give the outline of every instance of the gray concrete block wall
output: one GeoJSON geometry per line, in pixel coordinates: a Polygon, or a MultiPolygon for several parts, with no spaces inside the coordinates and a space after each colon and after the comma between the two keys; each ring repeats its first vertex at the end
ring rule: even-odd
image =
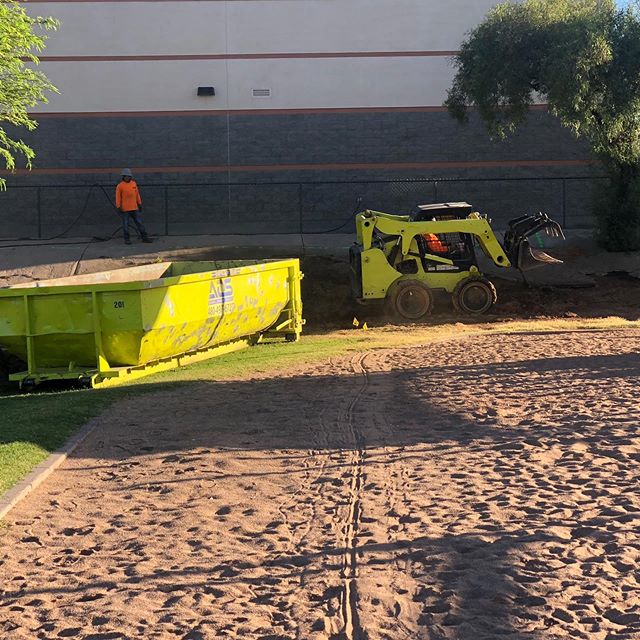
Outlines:
{"type": "Polygon", "coordinates": [[[266,164],[457,162],[492,160],[566,160],[583,159],[589,155],[585,145],[577,142],[568,130],[561,128],[555,119],[544,111],[532,111],[526,124],[508,141],[491,140],[477,117],[472,117],[468,125],[461,126],[446,113],[439,112],[337,113],[323,115],[311,114],[244,116],[234,116],[230,119],[231,163],[238,165],[266,164]]]}
{"type": "Polygon", "coordinates": [[[75,169],[112,167],[116,168],[130,165],[152,167],[226,165],[228,156],[227,141],[227,118],[220,116],[179,116],[164,117],[45,117],[40,119],[37,129],[33,132],[20,131],[19,135],[37,152],[36,167],[75,169]]]}
{"type": "Polygon", "coordinates": [[[50,237],[61,233],[81,216],[68,235],[103,237],[118,230],[119,221],[111,203],[119,167],[132,165],[145,202],[144,222],[152,234],[287,233],[322,231],[341,225],[354,211],[358,197],[364,207],[403,213],[411,211],[417,204],[441,200],[468,200],[499,223],[520,213],[544,210],[558,218],[566,213],[567,226],[583,228],[591,225],[590,182],[566,181],[563,209],[561,177],[599,175],[598,167],[557,165],[558,160],[589,160],[589,152],[544,112],[534,111],[527,125],[509,142],[491,141],[477,120],[462,128],[445,113],[414,112],[240,115],[66,118],[43,118],[36,136],[29,139],[38,153],[36,167],[62,171],[9,177],[9,190],[0,194],[0,237],[50,237]],[[503,160],[505,166],[455,167],[450,162],[481,162],[503,160]],[[422,170],[397,167],[397,163],[428,163],[441,165],[422,170]],[[406,182],[407,179],[438,179],[437,189],[432,183],[406,182]],[[550,162],[534,167],[518,166],[518,161],[550,162]],[[94,186],[87,201],[90,185],[104,185],[106,193],[94,186]],[[375,184],[375,180],[399,180],[389,184],[375,184]],[[528,179],[510,183],[509,178],[528,179]],[[362,165],[348,168],[335,165],[362,165]]]}

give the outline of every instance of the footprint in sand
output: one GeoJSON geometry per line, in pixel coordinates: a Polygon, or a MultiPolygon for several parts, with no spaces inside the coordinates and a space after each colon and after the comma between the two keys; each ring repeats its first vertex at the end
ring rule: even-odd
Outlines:
{"type": "Polygon", "coordinates": [[[105,594],[101,593],[94,593],[92,594],[86,594],[80,597],[76,602],[91,602],[96,601],[105,597],[105,594]]]}
{"type": "Polygon", "coordinates": [[[170,597],[163,603],[162,608],[169,608],[176,604],[181,600],[182,600],[183,596],[177,595],[176,596],[172,596],[170,597]]]}
{"type": "Polygon", "coordinates": [[[84,536],[87,535],[93,531],[95,527],[94,525],[88,525],[84,527],[75,528],[69,527],[62,529],[63,535],[67,536],[80,535],[84,536]]]}
{"type": "Polygon", "coordinates": [[[57,637],[65,638],[78,636],[81,632],[81,627],[69,627],[71,628],[66,628],[58,632],[57,637]]]}

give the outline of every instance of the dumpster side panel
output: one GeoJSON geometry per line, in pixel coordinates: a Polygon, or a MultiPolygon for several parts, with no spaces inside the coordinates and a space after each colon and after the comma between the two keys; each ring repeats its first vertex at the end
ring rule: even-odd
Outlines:
{"type": "Polygon", "coordinates": [[[98,292],[97,307],[99,316],[95,331],[100,333],[103,354],[110,366],[140,365],[140,344],[144,334],[143,328],[141,306],[141,293],[140,288],[133,289],[98,292]]]}
{"type": "MultiPolygon", "coordinates": [[[[0,297],[0,345],[27,362],[30,343],[31,357],[30,370],[52,368],[85,367],[93,368],[97,366],[96,341],[96,328],[91,287],[84,285],[75,290],[58,293],[40,292],[36,289],[26,290],[10,297],[0,297]]],[[[140,343],[143,333],[140,315],[140,292],[135,290],[100,292],[98,311],[104,354],[110,365],[138,364],[140,343]]]]}
{"type": "Polygon", "coordinates": [[[89,367],[96,367],[93,332],[90,334],[73,334],[63,333],[44,336],[35,336],[33,342],[34,366],[39,369],[46,368],[89,367]]]}
{"type": "Polygon", "coordinates": [[[275,269],[257,269],[251,273],[249,268],[241,273],[233,275],[216,283],[212,282],[212,286],[217,283],[217,292],[225,291],[225,295],[221,303],[219,297],[211,299],[207,310],[210,320],[214,320],[214,327],[207,345],[256,334],[266,330],[275,323],[289,299],[288,280],[288,271],[286,267],[275,269]]]}
{"type": "Polygon", "coordinates": [[[25,314],[23,296],[19,295],[14,295],[16,296],[0,298],[0,346],[4,347],[7,351],[26,361],[27,357],[26,331],[25,322],[25,314]]]}
{"type": "Polygon", "coordinates": [[[183,278],[179,278],[172,284],[141,291],[142,323],[144,334],[140,346],[139,359],[141,363],[168,357],[199,348],[202,336],[208,332],[206,309],[210,288],[210,278],[204,278],[194,282],[185,282],[183,278]]]}
{"type": "Polygon", "coordinates": [[[23,295],[15,295],[11,297],[0,298],[0,337],[9,336],[24,336],[25,332],[25,319],[23,301],[23,295]]]}
{"type": "Polygon", "coordinates": [[[195,282],[183,282],[182,278],[175,284],[148,290],[142,292],[142,309],[145,334],[141,345],[140,362],[148,362],[180,353],[188,352],[245,337],[257,335],[268,328],[277,320],[289,297],[287,281],[288,271],[286,267],[267,270],[251,267],[211,273],[209,278],[195,282]]]}
{"type": "Polygon", "coordinates": [[[93,346],[93,329],[91,307],[91,292],[78,292],[53,295],[38,295],[37,293],[27,296],[29,303],[29,329],[32,336],[33,363],[36,368],[61,367],[68,367],[70,363],[86,366],[95,366],[95,350],[93,346]]]}
{"type": "Polygon", "coordinates": [[[36,368],[67,367],[72,363],[84,366],[95,366],[95,356],[92,319],[91,294],[86,292],[50,295],[26,295],[25,298],[28,309],[25,326],[26,333],[31,336],[32,364],[36,368]]]}

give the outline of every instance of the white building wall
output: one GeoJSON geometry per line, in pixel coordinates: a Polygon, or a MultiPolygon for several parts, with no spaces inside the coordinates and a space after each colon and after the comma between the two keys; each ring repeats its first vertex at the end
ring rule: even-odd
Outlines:
{"type": "Polygon", "coordinates": [[[28,9],[33,15],[52,15],[61,21],[60,30],[50,36],[41,67],[62,92],[40,108],[39,112],[191,111],[196,110],[303,109],[440,106],[452,78],[451,53],[457,49],[466,32],[480,21],[494,0],[207,0],[195,2],[180,0],[173,2],[29,2],[28,9]],[[196,98],[196,86],[215,86],[216,97],[196,98]],[[271,98],[252,98],[253,88],[271,88],[271,98]],[[179,59],[183,56],[197,56],[202,59],[179,59]]]}
{"type": "Polygon", "coordinates": [[[191,2],[178,0],[174,2],[28,2],[27,9],[31,15],[50,15],[60,20],[61,24],[57,32],[50,35],[46,50],[46,56],[108,56],[178,54],[226,53],[226,2],[191,2]]]}
{"type": "Polygon", "coordinates": [[[405,58],[400,61],[394,58],[309,59],[258,60],[154,61],[89,62],[49,62],[43,65],[45,72],[62,93],[40,108],[38,112],[105,112],[209,110],[362,108],[441,105],[451,78],[451,71],[448,60],[443,58],[405,58]],[[216,97],[197,97],[196,86],[215,86],[216,97]],[[271,97],[253,97],[253,89],[270,89],[271,97]]]}
{"type": "Polygon", "coordinates": [[[467,30],[478,23],[496,0],[294,0],[248,1],[228,2],[228,30],[230,51],[264,52],[287,51],[389,51],[456,50],[467,30]]]}

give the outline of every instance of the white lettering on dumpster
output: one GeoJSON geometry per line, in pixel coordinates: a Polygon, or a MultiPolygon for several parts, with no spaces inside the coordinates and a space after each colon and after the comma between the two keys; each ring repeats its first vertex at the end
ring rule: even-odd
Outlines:
{"type": "Polygon", "coordinates": [[[231,282],[231,278],[226,278],[219,280],[212,280],[210,287],[208,307],[209,315],[219,315],[223,312],[230,312],[235,308],[233,287],[231,282]]]}

